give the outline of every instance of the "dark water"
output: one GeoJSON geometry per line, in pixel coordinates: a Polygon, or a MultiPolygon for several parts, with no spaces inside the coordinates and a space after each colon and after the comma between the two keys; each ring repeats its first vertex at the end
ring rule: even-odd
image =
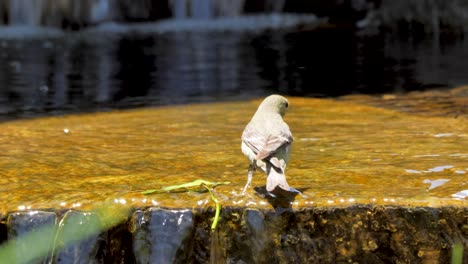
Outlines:
{"type": "Polygon", "coordinates": [[[362,36],[352,30],[331,28],[306,31],[281,31],[258,33],[199,32],[195,33],[167,33],[161,34],[98,30],[90,30],[77,33],[62,33],[57,35],[25,38],[3,38],[0,33],[0,119],[69,113],[132,107],[226,100],[256,97],[274,93],[302,96],[332,97],[353,93],[389,93],[459,85],[468,82],[466,71],[468,67],[468,42],[463,40],[401,39],[386,35],[362,36]]]}

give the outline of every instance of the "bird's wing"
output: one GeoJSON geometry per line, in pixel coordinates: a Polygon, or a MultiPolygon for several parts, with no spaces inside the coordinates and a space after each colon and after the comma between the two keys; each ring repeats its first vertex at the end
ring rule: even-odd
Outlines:
{"type": "Polygon", "coordinates": [[[257,154],[256,157],[257,160],[262,160],[275,153],[279,148],[285,144],[289,144],[292,140],[292,136],[288,137],[283,135],[279,135],[275,136],[270,135],[264,142],[263,146],[257,154]]]}
{"type": "Polygon", "coordinates": [[[260,152],[260,151],[263,147],[265,141],[265,137],[253,129],[252,128],[252,127],[248,125],[245,129],[242,135],[242,141],[256,154],[260,152]]]}
{"type": "Polygon", "coordinates": [[[287,126],[285,128],[279,135],[271,135],[265,136],[251,128],[250,126],[247,126],[242,135],[242,140],[247,146],[253,150],[256,155],[256,160],[262,160],[275,153],[279,148],[285,144],[290,144],[293,140],[292,134],[287,126]]]}

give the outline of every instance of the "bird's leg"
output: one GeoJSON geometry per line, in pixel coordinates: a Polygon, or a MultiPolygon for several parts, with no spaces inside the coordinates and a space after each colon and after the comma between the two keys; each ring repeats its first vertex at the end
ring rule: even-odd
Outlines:
{"type": "Polygon", "coordinates": [[[253,174],[255,171],[255,165],[251,163],[249,166],[247,177],[247,182],[243,189],[242,194],[242,195],[245,194],[245,193],[247,189],[250,185],[252,180],[253,174]]]}

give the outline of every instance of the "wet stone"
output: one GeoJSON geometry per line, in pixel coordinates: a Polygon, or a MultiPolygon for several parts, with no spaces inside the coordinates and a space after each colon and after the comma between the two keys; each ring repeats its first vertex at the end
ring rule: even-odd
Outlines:
{"type": "MultiPolygon", "coordinates": [[[[242,225],[235,225],[236,220],[229,217],[228,213],[222,215],[223,223],[218,231],[219,243],[226,253],[227,263],[430,263],[427,261],[436,261],[433,263],[449,263],[451,256],[451,249],[455,244],[466,240],[466,235],[463,227],[468,221],[468,208],[447,207],[443,208],[415,207],[363,206],[316,208],[298,210],[271,211],[244,210],[242,225]]],[[[467,253],[468,247],[465,242],[464,249],[467,253]]],[[[465,254],[465,263],[468,259],[465,254]]]]}
{"type": "Polygon", "coordinates": [[[132,227],[134,240],[133,247],[135,258],[137,263],[183,263],[188,260],[190,252],[190,242],[194,229],[193,214],[191,210],[171,210],[151,208],[145,211],[137,210],[132,217],[132,227]]]}
{"type": "MultiPolygon", "coordinates": [[[[7,218],[6,227],[7,236],[8,240],[20,239],[23,235],[33,232],[48,226],[52,228],[56,223],[57,216],[54,212],[38,211],[27,211],[21,212],[10,213],[7,218]]],[[[30,245],[23,244],[21,240],[20,240],[15,243],[16,248],[15,253],[17,257],[25,255],[31,250],[30,245]]],[[[53,244],[54,234],[55,233],[51,232],[48,235],[41,238],[41,246],[43,246],[51,249],[53,244]]],[[[50,255],[40,260],[31,261],[30,263],[48,263],[50,260],[50,255]]],[[[4,235],[0,235],[1,238],[4,235]]]]}
{"type": "Polygon", "coordinates": [[[133,239],[132,234],[130,231],[130,221],[126,222],[116,226],[107,231],[107,235],[104,259],[103,263],[135,263],[133,252],[133,239]]]}
{"type": "MultiPolygon", "coordinates": [[[[452,248],[461,247],[464,251],[462,263],[468,263],[468,246],[466,242],[468,235],[468,207],[415,207],[393,206],[355,205],[346,207],[313,207],[297,210],[289,208],[259,209],[236,207],[223,207],[217,229],[212,232],[210,228],[214,213],[214,209],[175,210],[155,208],[137,209],[130,218],[106,232],[95,232],[84,240],[74,241],[49,257],[56,263],[272,263],[450,263],[453,253],[452,248]]],[[[11,213],[7,219],[8,239],[19,236],[30,230],[56,223],[55,213],[41,212],[11,213]]],[[[93,214],[68,211],[57,225],[59,230],[54,242],[59,247],[61,242],[61,235],[69,234],[88,233],[96,224],[97,218],[93,214]]],[[[29,249],[20,246],[15,254],[26,254],[29,249]]],[[[52,243],[51,238],[45,238],[41,243],[52,243]]]]}
{"type": "Polygon", "coordinates": [[[265,231],[265,219],[263,213],[257,210],[247,209],[244,214],[244,219],[247,230],[246,242],[250,245],[250,251],[253,261],[257,263],[261,260],[257,258],[262,255],[262,252],[264,252],[268,243],[268,237],[265,231]]]}
{"type": "Polygon", "coordinates": [[[54,255],[54,259],[55,263],[103,263],[103,251],[107,237],[103,233],[95,232],[96,228],[100,226],[99,219],[95,214],[84,212],[68,211],[61,220],[58,229],[58,234],[55,243],[57,246],[64,245],[64,247],[58,251],[58,253],[54,255]],[[85,239],[72,241],[66,245],[62,240],[61,242],[61,237],[78,237],[83,233],[93,233],[85,239]]]}

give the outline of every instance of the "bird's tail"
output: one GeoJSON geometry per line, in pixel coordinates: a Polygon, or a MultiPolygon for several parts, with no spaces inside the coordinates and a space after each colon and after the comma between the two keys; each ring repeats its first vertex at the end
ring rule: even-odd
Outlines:
{"type": "Polygon", "coordinates": [[[267,177],[266,190],[269,192],[273,191],[277,186],[278,186],[286,191],[290,190],[289,184],[287,182],[286,177],[284,173],[284,170],[278,169],[273,166],[272,165],[269,169],[267,177]]]}

